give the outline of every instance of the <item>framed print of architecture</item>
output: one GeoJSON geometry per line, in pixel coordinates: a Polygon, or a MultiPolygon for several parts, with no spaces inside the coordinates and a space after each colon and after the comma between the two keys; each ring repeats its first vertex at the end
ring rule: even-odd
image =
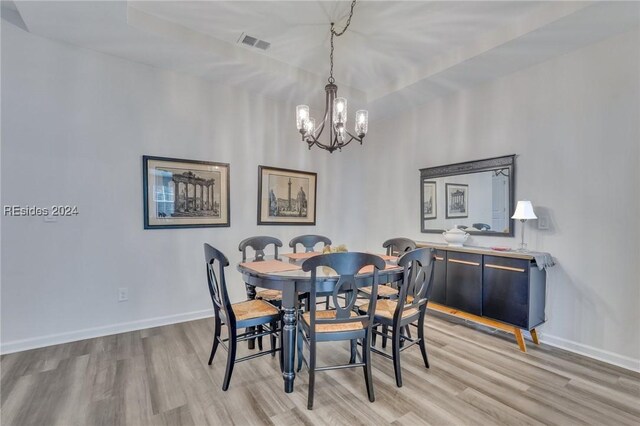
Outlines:
{"type": "Polygon", "coordinates": [[[421,194],[422,196],[422,220],[437,219],[437,202],[436,181],[423,181],[422,184],[423,186],[421,194]]]}
{"type": "Polygon", "coordinates": [[[446,218],[467,218],[469,214],[468,211],[469,186],[465,184],[452,184],[446,183],[446,218]]]}
{"type": "Polygon", "coordinates": [[[258,225],[315,225],[316,219],[316,208],[317,174],[310,172],[259,166],[258,175],[258,214],[257,221],[258,225]]]}
{"type": "Polygon", "coordinates": [[[226,163],[211,162],[159,157],[143,156],[143,189],[144,211],[144,229],[151,229],[214,227],[230,227],[230,193],[229,188],[230,166],[226,163]]]}

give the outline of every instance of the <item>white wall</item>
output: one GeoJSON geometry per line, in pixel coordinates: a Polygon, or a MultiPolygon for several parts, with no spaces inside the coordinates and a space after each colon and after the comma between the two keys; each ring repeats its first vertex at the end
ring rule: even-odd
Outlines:
{"type": "MultiPolygon", "coordinates": [[[[424,106],[388,120],[372,120],[366,144],[331,155],[316,150],[308,152],[292,125],[293,106],[249,95],[241,91],[172,72],[168,72],[34,36],[2,22],[2,203],[45,206],[55,203],[78,205],[80,215],[51,224],[37,218],[2,218],[2,352],[199,317],[211,313],[202,261],[202,242],[211,242],[227,253],[234,265],[238,260],[237,243],[246,236],[269,233],[285,241],[297,234],[311,232],[325,234],[353,249],[372,250],[387,238],[400,235],[439,242],[440,236],[419,233],[419,168],[517,153],[516,198],[529,200],[552,217],[551,231],[528,230],[531,247],[551,252],[560,263],[549,272],[547,317],[542,336],[547,342],[639,369],[640,345],[637,327],[640,322],[639,201],[639,82],[638,33],[629,33],[424,106]],[[142,154],[231,162],[231,228],[146,231],[142,229],[142,154]],[[257,165],[263,164],[318,172],[318,227],[257,227],[256,222],[257,165]],[[129,287],[129,302],[116,303],[117,287],[129,287]]],[[[516,244],[515,239],[473,237],[472,244],[516,244]]],[[[234,299],[244,296],[238,273],[230,268],[234,299]]]]}
{"type": "MultiPolygon", "coordinates": [[[[621,35],[453,96],[436,100],[402,115],[385,121],[371,120],[367,151],[369,168],[368,196],[379,201],[379,208],[369,208],[374,212],[394,206],[383,214],[368,215],[367,226],[377,231],[368,235],[362,246],[375,245],[380,238],[402,235],[425,241],[443,241],[440,235],[419,233],[419,168],[516,153],[516,199],[531,199],[538,212],[550,215],[552,227],[549,231],[539,231],[528,225],[528,240],[532,248],[552,253],[559,263],[548,272],[547,322],[542,329],[544,341],[640,370],[640,255],[639,251],[640,227],[639,119],[640,82],[639,35],[637,31],[621,35]],[[397,168],[393,179],[374,173],[380,161],[397,168]]],[[[517,246],[517,238],[472,237],[469,244],[517,246]]]]}
{"type": "Polygon", "coordinates": [[[299,138],[293,119],[296,108],[181,74],[161,70],[31,35],[2,21],[2,205],[49,206],[53,204],[78,205],[79,216],[45,224],[42,218],[2,217],[2,352],[209,315],[212,311],[205,279],[202,244],[207,241],[225,251],[233,265],[229,271],[233,298],[242,299],[245,290],[234,264],[239,260],[238,244],[243,238],[254,235],[274,235],[287,244],[291,237],[304,233],[320,233],[350,244],[351,234],[342,230],[357,228],[358,217],[340,208],[354,189],[364,185],[362,176],[349,166],[357,152],[330,155],[320,150],[309,151],[299,138]],[[142,195],[142,159],[143,154],[231,163],[231,227],[176,230],[143,230],[142,195]],[[317,227],[256,226],[257,168],[259,164],[318,172],[317,227]],[[129,302],[117,303],[117,288],[129,287],[129,302]]]}

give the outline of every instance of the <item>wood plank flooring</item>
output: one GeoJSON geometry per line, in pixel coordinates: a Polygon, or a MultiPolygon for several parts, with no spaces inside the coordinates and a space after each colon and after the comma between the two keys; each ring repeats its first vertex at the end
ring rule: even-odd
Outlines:
{"type": "MultiPolygon", "coordinates": [[[[93,339],[3,356],[1,360],[1,425],[243,425],[340,424],[359,425],[492,424],[526,425],[557,424],[640,425],[640,374],[546,346],[528,345],[528,354],[521,353],[510,336],[446,319],[437,314],[428,314],[426,332],[431,368],[424,369],[418,347],[412,348],[402,354],[404,387],[396,389],[391,361],[373,354],[376,403],[368,402],[361,369],[331,371],[317,374],[314,411],[306,411],[307,375],[304,370],[297,376],[294,393],[285,395],[277,359],[266,357],[236,365],[229,392],[221,392],[226,353],[220,348],[212,367],[207,366],[213,328],[213,319],[196,321],[93,339]]],[[[330,343],[322,346],[318,359],[324,364],[343,362],[349,358],[348,345],[330,343]]],[[[243,343],[239,356],[250,352],[243,343]]]]}

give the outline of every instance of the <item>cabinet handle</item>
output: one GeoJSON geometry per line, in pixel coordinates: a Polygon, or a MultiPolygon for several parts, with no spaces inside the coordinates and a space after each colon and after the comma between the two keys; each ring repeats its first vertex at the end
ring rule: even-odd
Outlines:
{"type": "Polygon", "coordinates": [[[522,272],[522,273],[526,272],[525,269],[520,268],[510,267],[492,264],[485,264],[485,267],[490,268],[502,270],[504,270],[516,272],[522,272]]]}
{"type": "Polygon", "coordinates": [[[439,261],[443,261],[445,259],[442,257],[435,256],[435,259],[439,261]]]}
{"type": "Polygon", "coordinates": [[[457,263],[474,266],[480,266],[480,264],[476,262],[464,261],[465,260],[452,259],[448,259],[448,261],[453,263],[457,263]]]}

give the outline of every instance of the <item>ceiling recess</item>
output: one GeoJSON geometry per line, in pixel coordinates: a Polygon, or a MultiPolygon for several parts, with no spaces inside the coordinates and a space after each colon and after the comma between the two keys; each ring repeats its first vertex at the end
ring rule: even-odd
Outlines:
{"type": "Polygon", "coordinates": [[[247,33],[242,33],[239,39],[238,38],[238,43],[251,47],[257,48],[262,50],[266,50],[270,47],[270,43],[268,42],[246,34],[247,33]]]}

